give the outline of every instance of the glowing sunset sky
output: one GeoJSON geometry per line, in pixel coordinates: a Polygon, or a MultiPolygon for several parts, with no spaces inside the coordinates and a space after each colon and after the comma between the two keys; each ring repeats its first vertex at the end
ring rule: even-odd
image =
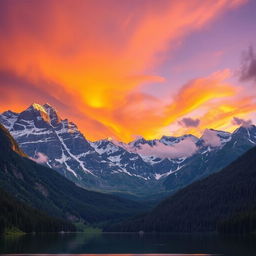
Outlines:
{"type": "Polygon", "coordinates": [[[0,112],[7,110],[21,111],[34,102],[43,104],[47,102],[56,108],[62,117],[66,117],[75,122],[88,139],[94,140],[108,137],[112,137],[125,141],[129,141],[139,134],[148,139],[157,138],[163,135],[177,135],[188,133],[199,135],[206,128],[222,129],[231,131],[245,122],[256,122],[256,53],[252,50],[256,43],[256,1],[236,0],[113,0],[0,0],[0,112]]]}

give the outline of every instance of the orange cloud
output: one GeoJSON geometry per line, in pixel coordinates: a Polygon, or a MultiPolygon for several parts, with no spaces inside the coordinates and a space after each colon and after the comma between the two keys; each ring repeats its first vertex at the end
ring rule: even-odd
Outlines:
{"type": "Polygon", "coordinates": [[[166,124],[176,120],[177,118],[186,114],[196,109],[211,100],[219,98],[224,97],[235,95],[237,89],[233,86],[222,81],[229,77],[229,70],[225,70],[223,71],[212,74],[210,77],[196,79],[183,86],[178,94],[175,99],[175,102],[170,105],[167,110],[170,117],[166,119],[166,124]]]}
{"type": "MultiPolygon", "coordinates": [[[[169,98],[170,104],[165,104],[162,102],[166,102],[145,94],[140,93],[128,95],[122,105],[116,110],[111,112],[112,116],[106,117],[111,119],[113,123],[117,123],[119,129],[116,134],[123,138],[131,139],[131,135],[139,135],[143,134],[143,136],[150,139],[158,137],[165,133],[168,133],[168,127],[179,119],[196,110],[205,109],[208,114],[204,116],[205,121],[199,124],[203,127],[208,124],[212,125],[212,122],[209,117],[213,110],[211,109],[223,109],[225,105],[231,107],[227,102],[231,102],[236,110],[229,114],[230,115],[245,111],[252,111],[253,107],[255,109],[254,105],[247,106],[246,99],[240,99],[241,90],[241,88],[236,87],[224,81],[230,76],[229,70],[222,70],[224,71],[216,72],[208,77],[195,79],[184,85],[179,91],[176,96],[169,98]],[[236,108],[235,103],[240,100],[241,104],[236,108]]],[[[219,120],[215,120],[217,124],[227,116],[218,116],[219,120]]],[[[199,134],[196,129],[182,129],[182,132],[186,131],[197,131],[197,132],[192,132],[199,134]]]]}
{"type": "Polygon", "coordinates": [[[127,2],[112,0],[60,1],[45,0],[43,1],[15,1],[11,4],[7,1],[2,7],[3,18],[0,41],[0,71],[9,73],[28,83],[31,87],[17,81],[15,87],[9,78],[8,83],[1,82],[0,89],[6,94],[5,107],[10,108],[22,109],[24,105],[34,101],[47,101],[53,105],[57,104],[61,112],[79,125],[87,137],[93,140],[108,136],[114,136],[126,141],[130,140],[133,135],[140,134],[146,137],[156,136],[163,127],[168,125],[178,118],[194,110],[215,98],[232,96],[235,92],[235,88],[220,81],[219,74],[213,77],[194,80],[183,88],[168,106],[156,98],[140,93],[141,86],[147,83],[162,83],[165,79],[153,73],[153,69],[164,60],[163,53],[171,50],[179,44],[181,39],[190,33],[201,28],[213,20],[226,10],[233,8],[246,1],[228,0],[205,1],[193,0],[184,2],[178,1],[154,0],[127,2]]]}
{"type": "Polygon", "coordinates": [[[209,127],[209,126],[216,129],[220,129],[225,128],[225,130],[229,131],[233,131],[237,126],[231,123],[234,116],[244,117],[253,112],[256,110],[256,102],[254,101],[255,97],[256,96],[242,97],[244,96],[240,97],[235,97],[231,99],[223,101],[219,106],[214,107],[214,109],[212,109],[202,117],[203,122],[202,123],[201,129],[209,127]]]}
{"type": "Polygon", "coordinates": [[[200,120],[200,128],[190,128],[192,127],[186,129],[182,128],[175,130],[174,134],[179,136],[185,133],[190,133],[195,135],[200,136],[205,129],[210,128],[224,130],[232,132],[237,128],[237,125],[232,121],[234,117],[247,118],[250,114],[255,112],[256,108],[255,95],[251,96],[245,96],[243,94],[239,95],[235,95],[234,97],[224,98],[217,101],[208,103],[208,107],[203,115],[197,116],[200,120]]]}

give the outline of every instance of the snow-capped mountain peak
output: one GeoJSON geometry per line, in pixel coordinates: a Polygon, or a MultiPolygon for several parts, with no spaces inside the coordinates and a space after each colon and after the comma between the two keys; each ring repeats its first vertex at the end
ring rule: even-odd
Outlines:
{"type": "Polygon", "coordinates": [[[133,141],[129,143],[128,142],[129,148],[140,148],[141,146],[142,145],[147,144],[151,146],[155,145],[154,144],[154,141],[152,140],[146,140],[145,138],[141,137],[138,138],[133,141]]]}
{"type": "Polygon", "coordinates": [[[4,125],[8,130],[10,130],[14,127],[13,126],[17,119],[19,114],[9,110],[4,112],[0,115],[0,123],[4,125]]]}
{"type": "Polygon", "coordinates": [[[102,189],[106,191],[137,191],[139,195],[143,189],[153,192],[151,186],[158,191],[163,181],[169,177],[173,177],[173,184],[188,182],[197,179],[190,172],[200,176],[205,172],[216,171],[235,157],[227,157],[213,168],[207,163],[212,162],[216,164],[216,157],[223,148],[224,152],[232,152],[237,155],[256,145],[256,127],[253,125],[249,127],[240,127],[234,133],[230,133],[211,129],[206,129],[200,139],[190,134],[177,137],[163,135],[161,139],[148,140],[142,137],[128,143],[107,139],[94,142],[89,142],[74,123],[66,119],[61,119],[57,111],[49,104],[42,105],[34,103],[19,114],[9,110],[0,115],[0,121],[11,133],[25,153],[36,160],[38,155],[44,155],[45,164],[59,172],[78,184],[87,188],[95,189],[102,189]],[[183,180],[182,175],[188,171],[188,175],[183,180]]]}
{"type": "Polygon", "coordinates": [[[32,105],[27,108],[27,109],[20,113],[18,118],[17,121],[29,121],[33,122],[36,127],[40,127],[45,124],[43,123],[45,122],[50,123],[50,118],[47,112],[43,106],[37,103],[33,103],[32,105]]]}
{"type": "Polygon", "coordinates": [[[201,145],[208,146],[214,148],[222,146],[226,143],[231,140],[231,136],[232,134],[228,132],[211,129],[205,129],[197,145],[199,146],[201,145]]]}
{"type": "Polygon", "coordinates": [[[55,126],[63,120],[59,117],[59,116],[57,112],[50,104],[47,103],[43,105],[43,107],[47,113],[49,117],[51,125],[55,126]]]}
{"type": "Polygon", "coordinates": [[[38,111],[43,112],[46,114],[47,114],[47,113],[43,106],[37,103],[33,103],[30,107],[38,111]]]}
{"type": "Polygon", "coordinates": [[[241,140],[239,139],[244,138],[248,140],[248,142],[254,145],[256,144],[256,126],[254,125],[250,125],[248,126],[242,126],[238,128],[233,132],[232,137],[237,140],[241,140]]]}
{"type": "Polygon", "coordinates": [[[173,145],[180,142],[181,141],[185,139],[190,139],[196,143],[198,140],[199,139],[195,136],[190,134],[185,134],[185,135],[177,137],[171,136],[162,136],[160,140],[159,141],[164,144],[167,145],[173,145]]]}
{"type": "Polygon", "coordinates": [[[34,127],[35,126],[40,128],[45,127],[47,122],[50,126],[55,126],[62,121],[60,117],[58,115],[56,110],[48,104],[41,105],[37,103],[33,103],[25,110],[18,114],[10,111],[8,111],[2,114],[1,117],[7,120],[10,122],[9,126],[10,128],[11,123],[15,123],[20,126],[21,129],[24,124],[24,122],[30,123],[31,126],[33,122],[34,127]]]}
{"type": "Polygon", "coordinates": [[[105,153],[106,154],[111,154],[121,149],[111,141],[107,139],[104,139],[99,141],[94,142],[90,142],[90,144],[95,150],[95,151],[101,155],[105,153]]]}

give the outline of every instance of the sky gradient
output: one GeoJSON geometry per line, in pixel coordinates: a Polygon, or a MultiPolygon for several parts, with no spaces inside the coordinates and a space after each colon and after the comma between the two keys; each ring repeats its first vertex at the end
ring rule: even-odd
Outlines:
{"type": "Polygon", "coordinates": [[[110,137],[127,142],[139,136],[149,139],[158,138],[164,135],[178,135],[189,133],[199,136],[205,128],[223,129],[230,132],[240,125],[256,122],[256,55],[253,48],[256,44],[256,1],[236,0],[192,0],[188,1],[152,0],[42,0],[1,0],[0,5],[0,78],[1,112],[9,109],[20,112],[34,102],[42,104],[47,102],[56,108],[62,117],[75,122],[88,139],[95,140],[110,137]]]}

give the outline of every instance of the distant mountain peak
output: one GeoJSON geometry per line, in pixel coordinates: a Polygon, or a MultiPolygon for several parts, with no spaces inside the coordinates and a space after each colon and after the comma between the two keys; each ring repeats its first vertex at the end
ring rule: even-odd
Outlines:
{"type": "Polygon", "coordinates": [[[252,124],[252,125],[247,126],[243,126],[243,125],[237,128],[233,133],[234,135],[241,134],[245,134],[246,136],[248,135],[250,131],[254,131],[255,130],[256,132],[256,126],[252,124]]]}
{"type": "Polygon", "coordinates": [[[47,114],[47,112],[43,106],[37,103],[33,103],[31,106],[32,108],[41,112],[45,112],[43,113],[47,114]]]}
{"type": "Polygon", "coordinates": [[[199,145],[202,141],[205,146],[209,146],[214,148],[219,147],[221,147],[231,140],[232,136],[232,134],[231,133],[219,130],[211,129],[205,129],[201,137],[200,138],[199,145]]]}
{"type": "Polygon", "coordinates": [[[46,103],[42,106],[44,107],[48,108],[47,107],[51,108],[55,109],[54,108],[51,104],[47,103],[46,103]]]}
{"type": "MultiPolygon", "coordinates": [[[[33,103],[24,111],[22,112],[29,112],[36,113],[32,115],[34,116],[34,115],[38,116],[38,112],[43,120],[51,125],[55,126],[60,122],[62,121],[57,112],[51,105],[47,103],[42,105],[37,103],[33,103]]],[[[39,120],[41,118],[39,117],[35,117],[39,120]]],[[[31,116],[27,118],[32,118],[32,116],[31,116]]]]}
{"type": "Polygon", "coordinates": [[[252,145],[256,145],[256,126],[252,124],[253,125],[245,126],[241,126],[234,131],[233,136],[236,140],[242,138],[244,138],[248,140],[248,142],[252,144],[252,145]]]}
{"type": "Polygon", "coordinates": [[[231,135],[231,133],[226,131],[218,130],[210,128],[211,129],[206,128],[203,133],[201,137],[202,138],[205,134],[209,133],[213,133],[220,137],[220,138],[224,137],[222,138],[230,137],[231,135]]]}
{"type": "Polygon", "coordinates": [[[30,105],[25,111],[21,112],[20,116],[18,116],[22,119],[27,120],[33,120],[36,122],[38,122],[42,120],[48,123],[50,123],[50,119],[46,110],[43,106],[37,103],[34,103],[30,105]]]}
{"type": "Polygon", "coordinates": [[[55,108],[50,105],[50,104],[47,103],[43,105],[43,106],[47,113],[49,117],[50,121],[52,125],[55,125],[62,121],[63,120],[59,117],[58,113],[55,108]]]}
{"type": "Polygon", "coordinates": [[[164,136],[160,139],[152,139],[148,140],[140,136],[130,143],[126,143],[108,138],[90,143],[74,123],[65,118],[61,119],[55,108],[48,103],[42,104],[34,103],[20,113],[15,113],[11,111],[6,111],[0,115],[0,121],[11,133],[19,144],[22,150],[29,156],[34,158],[39,153],[45,155],[48,159],[46,164],[80,185],[92,188],[102,189],[106,191],[126,191],[130,190],[137,194],[141,189],[139,183],[148,194],[155,190],[161,189],[162,183],[157,180],[166,178],[170,175],[174,176],[175,184],[189,183],[194,178],[188,174],[188,179],[183,179],[182,173],[193,171],[197,177],[217,170],[216,165],[221,167],[233,157],[238,155],[256,144],[256,127],[240,128],[238,134],[210,129],[206,129],[202,137],[198,138],[190,134],[186,134],[182,136],[164,136]],[[231,156],[216,158],[221,154],[223,148],[223,153],[231,151],[231,156]],[[153,181],[154,189],[149,185],[148,180],[153,181]]]}
{"type": "Polygon", "coordinates": [[[16,112],[9,110],[5,111],[1,114],[3,114],[9,117],[13,116],[17,116],[20,115],[16,112]]]}
{"type": "Polygon", "coordinates": [[[176,136],[165,136],[167,135],[162,136],[160,140],[158,141],[165,143],[163,144],[168,143],[172,143],[172,142],[176,143],[181,141],[182,140],[189,138],[195,141],[195,143],[198,139],[197,137],[191,134],[183,134],[185,135],[174,137],[176,136]]]}
{"type": "Polygon", "coordinates": [[[142,145],[147,144],[151,146],[153,141],[149,140],[146,140],[144,137],[140,136],[139,137],[132,141],[127,144],[129,146],[127,147],[138,148],[136,147],[140,148],[141,146],[142,145]]]}
{"type": "Polygon", "coordinates": [[[248,130],[255,129],[256,127],[254,124],[252,124],[247,126],[243,125],[242,125],[235,130],[234,133],[238,132],[236,131],[248,130]]]}

